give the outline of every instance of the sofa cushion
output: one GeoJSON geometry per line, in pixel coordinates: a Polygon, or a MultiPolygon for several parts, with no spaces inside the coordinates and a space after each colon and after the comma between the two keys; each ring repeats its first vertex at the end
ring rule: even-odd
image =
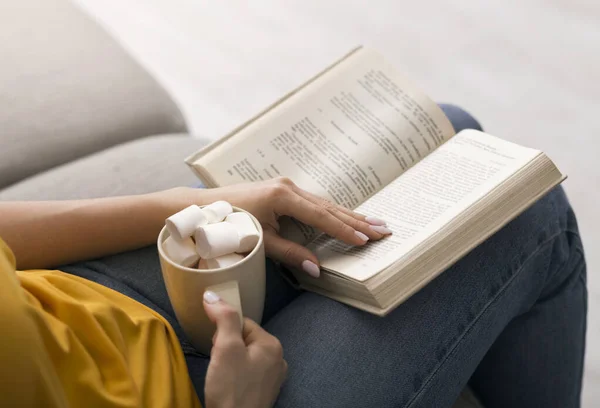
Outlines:
{"type": "Polygon", "coordinates": [[[58,167],[20,182],[0,192],[0,200],[50,200],[91,198],[151,192],[183,185],[192,185],[200,182],[184,162],[184,158],[207,143],[207,141],[190,137],[186,135],[160,135],[137,140],[123,144],[58,167]]]}
{"type": "Polygon", "coordinates": [[[0,188],[38,172],[119,143],[154,134],[184,132],[186,127],[180,112],[164,90],[105,31],[68,0],[21,0],[0,2],[0,141],[0,188]]]}

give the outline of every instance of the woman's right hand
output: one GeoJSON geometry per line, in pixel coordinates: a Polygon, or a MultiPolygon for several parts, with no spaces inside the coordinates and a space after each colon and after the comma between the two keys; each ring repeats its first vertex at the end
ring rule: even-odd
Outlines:
{"type": "Polygon", "coordinates": [[[204,297],[204,306],[209,318],[218,327],[213,339],[213,346],[205,384],[205,396],[206,408],[262,408],[271,407],[276,399],[287,372],[287,364],[283,357],[283,350],[279,340],[265,331],[256,323],[246,317],[242,329],[237,311],[224,302],[213,292],[205,292],[204,297]]]}

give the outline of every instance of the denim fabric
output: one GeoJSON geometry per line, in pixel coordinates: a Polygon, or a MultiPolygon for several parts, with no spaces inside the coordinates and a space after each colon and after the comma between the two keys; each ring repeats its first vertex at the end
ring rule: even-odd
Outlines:
{"type": "MultiPolygon", "coordinates": [[[[281,340],[290,373],[275,406],[283,407],[450,407],[468,381],[486,407],[579,407],[583,362],[587,304],[585,260],[574,214],[561,187],[554,190],[383,319],[318,295],[297,291],[285,281],[273,263],[268,262],[264,327],[281,340]]],[[[201,399],[208,359],[192,350],[176,320],[163,283],[156,248],[150,247],[93,261],[67,266],[62,269],[115,289],[158,311],[172,324],[182,342],[192,380],[201,399]]],[[[442,105],[457,131],[465,127],[480,128],[476,120],[458,107],[442,105]]]]}

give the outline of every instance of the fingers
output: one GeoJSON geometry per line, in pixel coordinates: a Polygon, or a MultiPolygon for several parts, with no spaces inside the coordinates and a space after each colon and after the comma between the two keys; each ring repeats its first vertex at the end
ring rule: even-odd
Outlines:
{"type": "Polygon", "coordinates": [[[388,235],[392,234],[392,231],[384,225],[374,225],[366,221],[367,217],[362,216],[362,220],[357,218],[340,212],[336,209],[334,209],[334,214],[344,222],[351,226],[357,230],[362,232],[366,234],[371,240],[378,240],[388,235]]]}
{"type": "MultiPolygon", "coordinates": [[[[385,235],[372,228],[370,224],[365,221],[349,215],[345,213],[334,207],[330,203],[330,207],[328,207],[328,211],[342,221],[356,230],[361,232],[368,236],[369,240],[377,240],[381,239],[385,235]]],[[[327,204],[321,204],[325,206],[327,204]]]]}
{"type": "MultiPolygon", "coordinates": [[[[286,178],[280,178],[271,182],[268,198],[277,216],[286,215],[294,218],[350,245],[363,245],[369,240],[377,240],[393,232],[386,227],[385,221],[372,217],[368,217],[333,203],[299,188],[290,180],[286,178]]],[[[275,227],[269,235],[265,228],[265,246],[269,256],[292,267],[302,269],[311,276],[318,277],[320,273],[319,264],[315,256],[304,247],[279,237],[275,227]]]]}
{"type": "Polygon", "coordinates": [[[273,231],[265,231],[264,238],[265,248],[270,257],[291,267],[302,270],[310,276],[317,278],[320,276],[320,272],[318,260],[314,254],[306,248],[298,244],[283,238],[278,235],[273,231]]]}
{"type": "Polygon", "coordinates": [[[289,215],[307,224],[317,228],[331,236],[352,245],[363,245],[368,239],[377,240],[392,233],[385,225],[384,221],[374,217],[366,217],[342,206],[335,204],[302,189],[287,179],[281,179],[277,187],[280,214],[289,215]]]}
{"type": "Polygon", "coordinates": [[[283,348],[280,341],[274,336],[263,329],[256,323],[253,324],[250,332],[247,337],[245,337],[246,344],[248,351],[252,353],[259,351],[259,350],[268,354],[272,358],[283,361],[283,348]]]}
{"type": "Polygon", "coordinates": [[[288,364],[286,360],[283,360],[283,374],[284,380],[287,376],[288,368],[288,364]]]}
{"type": "Polygon", "coordinates": [[[330,213],[338,218],[343,222],[355,229],[367,235],[370,240],[377,240],[393,232],[387,228],[384,221],[373,217],[367,217],[344,207],[328,201],[322,198],[296,187],[295,191],[304,198],[319,206],[326,208],[330,213]]]}
{"type": "Polygon", "coordinates": [[[282,361],[283,365],[282,367],[285,374],[287,370],[287,364],[283,358],[283,348],[279,340],[261,327],[257,323],[250,319],[246,318],[244,321],[243,337],[245,343],[249,350],[256,348],[261,348],[266,349],[273,355],[282,361]]]}
{"type": "Polygon", "coordinates": [[[216,326],[217,330],[213,339],[213,345],[216,347],[222,347],[243,346],[242,329],[238,313],[233,307],[222,301],[216,293],[208,291],[204,293],[204,307],[208,317],[216,326]]]}
{"type": "Polygon", "coordinates": [[[244,325],[243,329],[242,334],[243,339],[246,345],[253,343],[260,340],[261,336],[265,335],[265,334],[269,335],[261,326],[254,321],[248,318],[244,318],[244,325]]]}
{"type": "Polygon", "coordinates": [[[363,220],[367,217],[343,206],[333,203],[311,193],[298,187],[299,186],[294,186],[294,191],[298,194],[311,201],[317,204],[324,202],[336,207],[340,211],[348,215],[356,218],[360,220],[363,220]]]}
{"type": "Polygon", "coordinates": [[[279,200],[276,210],[279,214],[291,216],[304,223],[314,227],[337,239],[341,240],[350,245],[364,245],[368,240],[368,236],[361,232],[356,230],[329,212],[327,208],[313,203],[297,194],[291,194],[279,200]]]}
{"type": "Polygon", "coordinates": [[[288,364],[286,360],[282,358],[281,360],[281,364],[280,373],[281,371],[280,380],[280,386],[284,383],[287,378],[288,372],[288,364]]]}

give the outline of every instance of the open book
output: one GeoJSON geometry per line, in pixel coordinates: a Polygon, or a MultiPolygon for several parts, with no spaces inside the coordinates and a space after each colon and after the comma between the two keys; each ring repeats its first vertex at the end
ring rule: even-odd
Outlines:
{"type": "Polygon", "coordinates": [[[279,176],[287,176],[303,189],[361,213],[386,219],[393,235],[361,247],[351,247],[291,220],[285,224],[285,235],[303,243],[315,252],[321,262],[322,274],[316,279],[299,272],[293,273],[302,287],[378,315],[386,314],[441,273],[562,181],[564,177],[545,154],[475,130],[466,130],[456,134],[451,124],[439,107],[374,51],[366,48],[358,48],[223,138],[187,158],[186,162],[208,187],[263,180],[279,176]]]}

